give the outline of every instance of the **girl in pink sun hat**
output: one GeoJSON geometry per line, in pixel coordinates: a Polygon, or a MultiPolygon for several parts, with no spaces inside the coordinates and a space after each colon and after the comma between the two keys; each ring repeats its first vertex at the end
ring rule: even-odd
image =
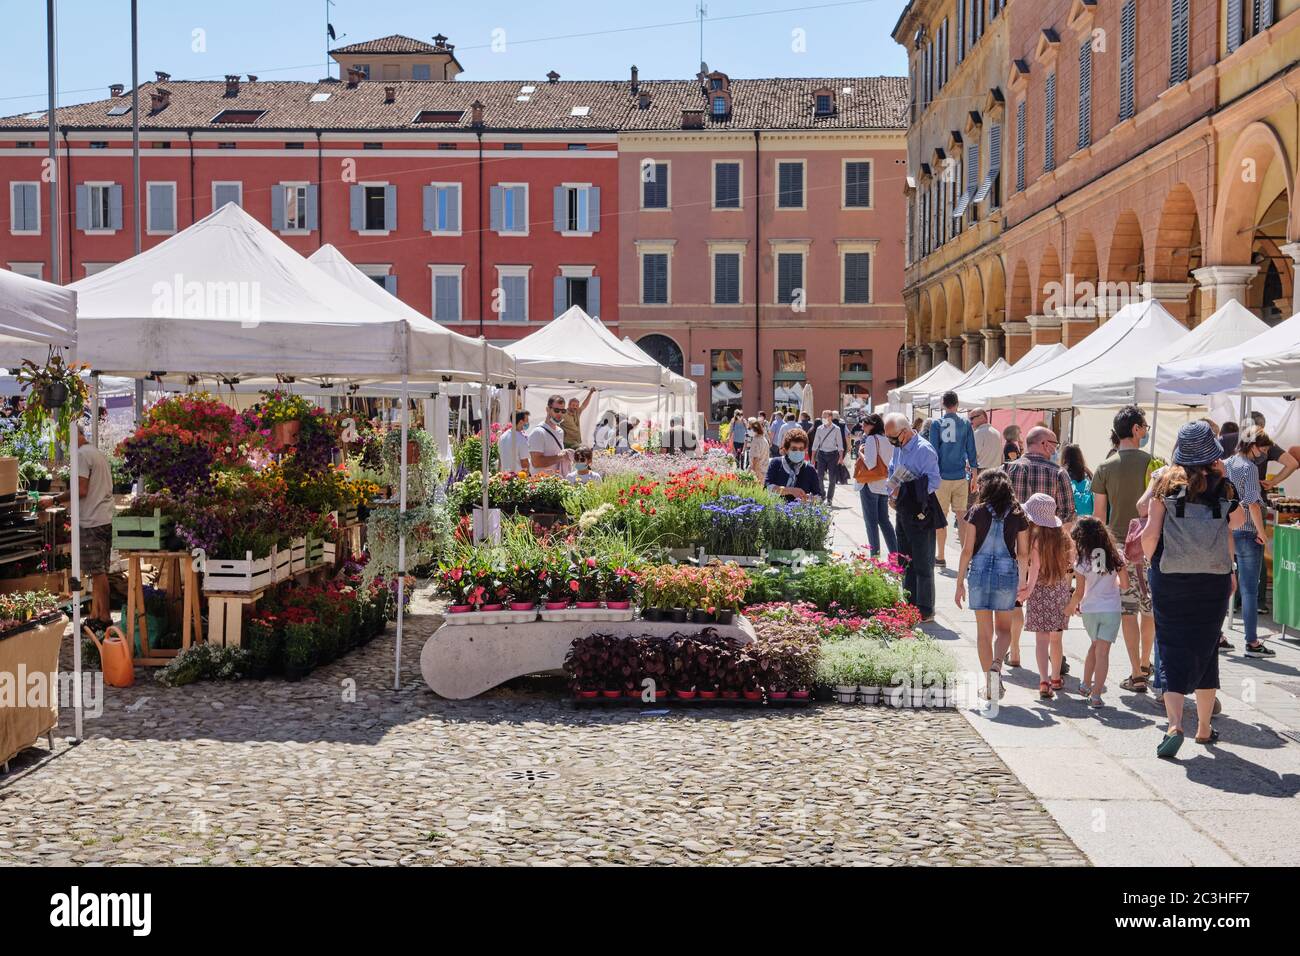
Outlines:
{"type": "Polygon", "coordinates": [[[1068,607],[1071,601],[1073,572],[1075,561],[1073,544],[1056,512],[1056,501],[1047,493],[1035,493],[1021,505],[1031,524],[1030,533],[1029,578],[1019,596],[1026,604],[1025,629],[1035,633],[1037,662],[1040,676],[1039,695],[1042,700],[1052,699],[1063,686],[1061,671],[1063,657],[1062,634],[1068,625],[1068,607]]]}

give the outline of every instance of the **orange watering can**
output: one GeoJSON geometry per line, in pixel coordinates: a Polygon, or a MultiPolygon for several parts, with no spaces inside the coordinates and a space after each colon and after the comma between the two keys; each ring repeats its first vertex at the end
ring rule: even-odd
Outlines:
{"type": "Polygon", "coordinates": [[[95,644],[100,654],[103,677],[106,684],[115,687],[130,687],[134,681],[134,671],[131,646],[117,626],[110,626],[105,630],[102,642],[89,626],[83,629],[95,644]]]}

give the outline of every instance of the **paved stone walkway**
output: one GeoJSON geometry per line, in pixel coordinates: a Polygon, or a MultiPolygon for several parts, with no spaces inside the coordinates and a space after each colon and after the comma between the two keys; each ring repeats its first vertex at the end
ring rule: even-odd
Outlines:
{"type": "Polygon", "coordinates": [[[393,638],[390,634],[296,684],[274,681],[161,688],[139,670],[135,687],[110,691],[107,706],[79,746],[29,751],[0,782],[0,864],[461,864],[660,863],[753,864],[1082,864],[1085,857],[959,713],[822,705],[802,710],[578,711],[563,699],[558,681],[533,681],[469,702],[442,701],[429,692],[418,675],[418,650],[437,619],[421,597],[404,644],[403,688],[392,691],[393,638]]]}
{"type": "MultiPolygon", "coordinates": [[[[1095,865],[1300,865],[1300,842],[1290,836],[1300,831],[1300,734],[1300,706],[1300,646],[1282,639],[1272,622],[1260,623],[1278,657],[1266,660],[1244,658],[1241,630],[1228,632],[1237,650],[1220,658],[1223,712],[1214,722],[1222,737],[1216,747],[1201,747],[1188,739],[1175,762],[1159,760],[1153,753],[1164,731],[1165,717],[1150,695],[1122,692],[1117,685],[1129,669],[1122,638],[1113,650],[1106,710],[1092,711],[1076,690],[1089,640],[1080,626],[1066,632],[1063,643],[1074,673],[1066,680],[1067,693],[1047,703],[1038,699],[1033,634],[1022,637],[1022,670],[1006,670],[1008,693],[995,714],[984,712],[971,700],[961,712],[1095,865]]],[[[973,611],[957,609],[953,599],[960,554],[955,534],[949,533],[947,567],[936,576],[937,623],[927,628],[951,645],[973,682],[979,670],[973,611]]],[[[835,543],[846,551],[865,545],[866,535],[856,494],[839,492],[835,543]]],[[[1195,706],[1189,702],[1185,727],[1195,727],[1195,706]]]]}

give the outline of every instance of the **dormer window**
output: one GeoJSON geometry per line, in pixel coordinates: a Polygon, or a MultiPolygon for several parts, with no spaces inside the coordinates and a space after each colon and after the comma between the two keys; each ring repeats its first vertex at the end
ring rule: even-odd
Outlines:
{"type": "Polygon", "coordinates": [[[819,117],[826,117],[835,114],[835,95],[834,91],[828,88],[817,89],[813,94],[815,107],[815,115],[819,117]]]}
{"type": "Polygon", "coordinates": [[[722,117],[726,115],[727,111],[727,102],[725,97],[721,96],[714,96],[712,102],[712,109],[714,117],[722,117]]]}
{"type": "Polygon", "coordinates": [[[722,79],[716,77],[711,80],[711,89],[715,91],[723,90],[724,86],[722,79]]]}

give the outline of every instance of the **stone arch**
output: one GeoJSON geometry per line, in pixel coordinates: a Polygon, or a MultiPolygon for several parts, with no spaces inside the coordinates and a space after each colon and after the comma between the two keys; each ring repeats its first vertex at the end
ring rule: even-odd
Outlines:
{"type": "Polygon", "coordinates": [[[931,322],[926,343],[932,343],[944,338],[946,331],[947,314],[944,290],[941,284],[936,283],[930,287],[931,307],[931,322]]]}
{"type": "Polygon", "coordinates": [[[1162,205],[1155,238],[1153,262],[1150,279],[1155,282],[1189,282],[1191,270],[1199,266],[1201,255],[1200,219],[1195,197],[1187,184],[1179,182],[1169,190],[1162,205]]]}
{"type": "Polygon", "coordinates": [[[985,317],[985,293],[983,285],[983,277],[977,267],[973,265],[965,273],[964,283],[965,293],[965,310],[962,329],[964,333],[977,332],[986,324],[985,317]]]}
{"type": "Polygon", "coordinates": [[[1039,260],[1038,277],[1035,293],[1035,314],[1042,314],[1045,310],[1045,302],[1052,293],[1053,288],[1059,289],[1063,280],[1060,258],[1055,246],[1050,244],[1043,249],[1039,260]]]}
{"type": "Polygon", "coordinates": [[[1091,231],[1085,228],[1075,237],[1067,271],[1066,291],[1071,300],[1068,304],[1090,308],[1100,278],[1099,261],[1095,239],[1091,231]]]}
{"type": "Polygon", "coordinates": [[[1023,322],[1032,311],[1033,305],[1033,292],[1028,263],[1023,259],[1019,259],[1013,271],[1007,303],[1006,320],[1017,322],[1023,322]]]}
{"type": "Polygon", "coordinates": [[[1106,266],[1097,297],[1098,314],[1104,317],[1113,314],[1129,302],[1139,300],[1138,286],[1146,280],[1145,246],[1141,226],[1136,214],[1132,209],[1126,209],[1116,218],[1106,258],[1106,266]]]}
{"type": "Polygon", "coordinates": [[[998,327],[1005,320],[1006,296],[1006,278],[1001,256],[992,256],[981,264],[981,281],[984,292],[984,328],[998,327]]]}
{"type": "Polygon", "coordinates": [[[1294,176],[1285,145],[1273,128],[1264,122],[1254,122],[1240,133],[1225,165],[1210,240],[1208,265],[1246,265],[1251,263],[1255,250],[1255,235],[1267,209],[1274,205],[1279,194],[1285,195],[1288,211],[1285,219],[1287,239],[1295,239],[1294,176]]]}
{"type": "MultiPolygon", "coordinates": [[[[944,283],[944,289],[946,300],[946,326],[944,332],[944,338],[953,338],[961,334],[965,310],[965,297],[960,277],[954,273],[947,278],[944,283]]],[[[954,365],[960,365],[958,360],[954,365]]]]}
{"type": "Polygon", "coordinates": [[[927,291],[917,292],[916,321],[915,327],[908,330],[908,346],[919,347],[925,343],[929,334],[931,319],[931,309],[930,298],[927,291]]]}

